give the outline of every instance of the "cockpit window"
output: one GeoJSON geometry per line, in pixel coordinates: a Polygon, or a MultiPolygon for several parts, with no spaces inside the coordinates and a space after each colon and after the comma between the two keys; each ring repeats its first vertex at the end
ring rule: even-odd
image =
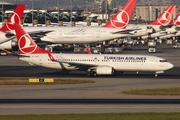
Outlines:
{"type": "Polygon", "coordinates": [[[160,62],[167,62],[167,60],[160,60],[160,62]]]}

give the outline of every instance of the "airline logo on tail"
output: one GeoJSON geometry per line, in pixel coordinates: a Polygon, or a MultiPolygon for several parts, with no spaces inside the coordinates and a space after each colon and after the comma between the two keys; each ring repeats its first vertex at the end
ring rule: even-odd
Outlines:
{"type": "Polygon", "coordinates": [[[179,27],[180,27],[180,13],[177,18],[174,20],[174,24],[179,27]]]}
{"type": "Polygon", "coordinates": [[[119,10],[110,20],[111,21],[108,21],[104,27],[115,28],[119,28],[124,29],[126,28],[128,23],[129,23],[130,17],[131,16],[137,1],[138,0],[130,0],[122,7],[123,8],[119,10]]]}
{"type": "Polygon", "coordinates": [[[15,22],[16,24],[20,24],[21,23],[22,15],[23,17],[23,12],[25,8],[26,5],[24,4],[19,4],[12,14],[11,15],[10,17],[4,25],[0,30],[2,31],[9,32],[7,31],[15,30],[14,26],[15,22]]]}
{"type": "Polygon", "coordinates": [[[37,44],[34,44],[31,40],[30,36],[26,34],[25,34],[23,35],[19,38],[19,39],[18,43],[20,51],[25,54],[29,54],[33,53],[36,49],[37,48],[37,44]]]}
{"type": "Polygon", "coordinates": [[[16,23],[20,23],[21,21],[21,20],[18,14],[14,12],[11,14],[13,14],[10,19],[11,20],[9,20],[5,23],[8,30],[10,31],[14,30],[14,24],[16,23]]]}
{"type": "Polygon", "coordinates": [[[115,17],[115,19],[111,19],[110,21],[112,25],[116,28],[125,28],[127,25],[129,21],[129,17],[128,13],[124,10],[120,10],[119,15],[118,13],[115,17]],[[122,27],[119,27],[120,26],[122,27]]]}
{"type": "Polygon", "coordinates": [[[170,24],[173,13],[176,7],[175,5],[171,6],[168,6],[166,9],[157,19],[150,23],[150,25],[158,25],[165,26],[170,24]]]}
{"type": "Polygon", "coordinates": [[[167,11],[165,11],[162,16],[162,17],[157,19],[160,24],[164,26],[169,24],[171,20],[171,16],[172,17],[170,13],[167,11]]]}

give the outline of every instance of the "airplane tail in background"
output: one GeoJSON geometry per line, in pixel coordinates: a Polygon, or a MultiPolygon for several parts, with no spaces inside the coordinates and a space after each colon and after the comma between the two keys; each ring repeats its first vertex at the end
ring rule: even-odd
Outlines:
{"type": "Polygon", "coordinates": [[[110,19],[111,20],[107,22],[105,26],[102,27],[116,28],[120,28],[123,29],[127,27],[128,24],[133,11],[136,4],[137,0],[129,0],[114,16],[110,19]]]}
{"type": "Polygon", "coordinates": [[[20,52],[20,54],[33,54],[42,53],[46,53],[46,54],[50,51],[47,51],[39,47],[32,39],[26,31],[22,28],[20,24],[14,24],[16,35],[17,39],[20,52]]]}
{"type": "Polygon", "coordinates": [[[160,14],[160,16],[154,21],[149,24],[150,25],[160,25],[165,26],[170,24],[172,17],[173,14],[175,10],[176,6],[177,5],[171,5],[173,6],[168,6],[164,12],[160,14]]]}
{"type": "Polygon", "coordinates": [[[179,27],[180,27],[180,14],[178,14],[173,20],[170,24],[175,25],[179,27]]]}
{"type": "Polygon", "coordinates": [[[16,24],[20,24],[23,16],[24,10],[26,5],[24,4],[19,4],[17,7],[8,19],[6,23],[5,21],[5,23],[2,27],[1,29],[0,27],[0,31],[7,32],[12,31],[10,30],[15,30],[14,26],[15,22],[16,24]]]}

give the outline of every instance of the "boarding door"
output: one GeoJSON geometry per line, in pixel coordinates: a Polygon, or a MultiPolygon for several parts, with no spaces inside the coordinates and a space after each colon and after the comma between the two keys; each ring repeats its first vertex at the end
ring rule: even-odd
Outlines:
{"type": "Polygon", "coordinates": [[[43,57],[41,56],[39,56],[39,64],[43,64],[43,57]]]}
{"type": "Polygon", "coordinates": [[[63,33],[60,29],[60,31],[58,31],[58,37],[59,39],[63,39],[63,33]]]}
{"type": "Polygon", "coordinates": [[[153,67],[154,66],[155,68],[155,64],[157,61],[153,58],[151,58],[151,64],[149,64],[153,67]]]}
{"type": "Polygon", "coordinates": [[[100,31],[96,31],[96,38],[100,38],[100,31]]]}

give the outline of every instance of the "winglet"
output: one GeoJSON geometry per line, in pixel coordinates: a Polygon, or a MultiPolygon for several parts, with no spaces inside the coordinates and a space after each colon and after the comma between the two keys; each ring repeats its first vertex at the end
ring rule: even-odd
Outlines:
{"type": "Polygon", "coordinates": [[[127,27],[127,23],[128,24],[133,11],[136,4],[137,0],[129,0],[114,16],[110,19],[111,20],[107,22],[105,26],[102,27],[116,28],[120,28],[123,29],[127,27]]]}
{"type": "Polygon", "coordinates": [[[175,10],[176,6],[177,5],[170,5],[172,6],[168,6],[164,12],[160,14],[160,15],[157,19],[150,23],[150,25],[163,25],[164,26],[169,25],[170,21],[171,23],[172,16],[175,10]]]}
{"type": "Polygon", "coordinates": [[[0,28],[0,31],[8,32],[12,30],[15,30],[14,26],[15,22],[16,24],[20,24],[21,22],[24,11],[26,5],[24,4],[19,4],[11,15],[8,19],[6,23],[4,24],[2,28],[0,28]]]}
{"type": "Polygon", "coordinates": [[[92,54],[90,50],[90,48],[86,47],[86,50],[88,54],[92,54]]]}
{"type": "Polygon", "coordinates": [[[57,60],[55,60],[55,59],[49,51],[48,53],[47,53],[49,57],[52,62],[57,62],[57,60]]]}

